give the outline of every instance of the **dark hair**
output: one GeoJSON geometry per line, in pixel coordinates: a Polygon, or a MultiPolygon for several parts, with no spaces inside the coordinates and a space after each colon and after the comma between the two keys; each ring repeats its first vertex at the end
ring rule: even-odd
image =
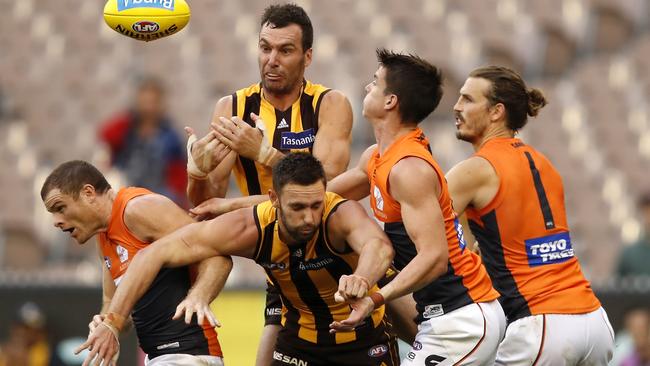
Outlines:
{"type": "Polygon", "coordinates": [[[278,194],[284,186],[290,183],[301,185],[311,185],[318,181],[322,182],[326,186],[326,176],[321,162],[311,154],[303,152],[290,153],[280,160],[273,168],[273,188],[278,194]]]}
{"type": "Polygon", "coordinates": [[[291,24],[297,24],[302,29],[302,44],[303,52],[305,52],[312,47],[313,41],[313,29],[311,21],[304,9],[296,4],[289,3],[280,5],[278,4],[271,5],[266,8],[265,9],[261,19],[260,26],[262,27],[268,24],[273,28],[283,28],[291,24]]]}
{"type": "Polygon", "coordinates": [[[425,119],[438,105],[443,95],[442,82],[442,76],[440,70],[425,60],[413,54],[404,55],[383,49],[376,49],[377,59],[386,71],[386,85],[385,94],[396,94],[399,104],[399,114],[403,122],[412,123],[418,123],[425,119]]]}
{"type": "Polygon", "coordinates": [[[100,171],[90,163],[79,160],[74,160],[62,164],[55,168],[46,179],[41,189],[41,198],[44,200],[48,193],[54,189],[59,189],[62,193],[70,195],[75,199],[78,198],[80,192],[85,184],[89,184],[93,186],[98,193],[102,194],[109,190],[111,186],[100,171]]]}
{"type": "Polygon", "coordinates": [[[542,92],[537,88],[528,89],[520,75],[515,71],[505,67],[495,66],[489,66],[476,69],[470,73],[470,77],[486,79],[491,82],[491,90],[486,96],[492,105],[502,103],[505,107],[506,111],[507,127],[512,130],[516,131],[524,127],[527,122],[527,116],[536,117],[541,109],[548,103],[542,92]]]}

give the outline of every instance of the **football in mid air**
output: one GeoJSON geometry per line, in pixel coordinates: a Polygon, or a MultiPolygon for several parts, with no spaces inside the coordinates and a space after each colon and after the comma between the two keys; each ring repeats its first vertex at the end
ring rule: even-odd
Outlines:
{"type": "Polygon", "coordinates": [[[142,41],[150,41],[169,36],[179,31],[185,27],[189,21],[190,17],[190,10],[189,6],[185,0],[108,0],[105,5],[104,10],[104,17],[105,21],[112,29],[121,34],[142,41]]]}

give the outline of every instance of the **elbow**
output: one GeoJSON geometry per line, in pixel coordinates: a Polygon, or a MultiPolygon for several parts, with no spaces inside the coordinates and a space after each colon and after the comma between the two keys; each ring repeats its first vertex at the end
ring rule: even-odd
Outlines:
{"type": "Polygon", "coordinates": [[[386,266],[386,268],[391,265],[389,264],[392,263],[395,253],[393,248],[390,242],[385,240],[383,240],[380,252],[383,260],[383,264],[384,262],[386,266]]]}
{"type": "Polygon", "coordinates": [[[437,262],[435,266],[434,267],[433,272],[435,273],[435,277],[437,278],[443,276],[448,270],[448,261],[445,260],[444,262],[437,262]]]}
{"type": "Polygon", "coordinates": [[[429,281],[432,281],[442,276],[447,273],[448,269],[448,254],[446,251],[436,256],[430,268],[429,275],[429,281]]]}
{"type": "Polygon", "coordinates": [[[229,256],[223,256],[221,261],[221,265],[223,269],[227,270],[228,273],[232,270],[233,266],[233,262],[231,257],[229,256]]]}

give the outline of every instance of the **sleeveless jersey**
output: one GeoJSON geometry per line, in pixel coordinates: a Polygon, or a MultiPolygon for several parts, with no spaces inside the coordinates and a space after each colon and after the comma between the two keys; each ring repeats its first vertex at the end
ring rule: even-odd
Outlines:
{"type": "Polygon", "coordinates": [[[563,185],[559,174],[546,157],[516,138],[499,138],[488,141],[475,155],[484,158],[493,166],[500,180],[500,186],[494,198],[486,207],[479,210],[470,207],[466,210],[472,232],[479,241],[484,262],[497,289],[502,295],[502,305],[510,322],[526,316],[549,313],[568,314],[586,313],[596,310],[600,305],[592,290],[589,282],[585,279],[573,250],[565,211],[563,185]]]}
{"type": "MultiPolygon", "coordinates": [[[[184,319],[171,320],[177,306],[185,297],[193,282],[189,267],[162,268],[147,291],[136,304],[131,314],[141,348],[152,358],[160,355],[182,353],[188,354],[222,356],[221,350],[216,331],[206,320],[201,327],[194,318],[190,325],[185,324],[184,319]]],[[[99,242],[104,261],[116,285],[118,286],[131,261],[138,251],[150,244],[139,240],[130,232],[123,220],[124,212],[127,204],[131,199],[143,195],[152,194],[152,192],[143,188],[129,187],[120,190],[115,198],[107,231],[99,234],[99,242]]]]}
{"type": "MultiPolygon", "coordinates": [[[[365,323],[372,326],[358,327],[355,331],[330,334],[329,324],[334,320],[339,321],[346,319],[351,311],[349,304],[335,302],[334,295],[338,289],[339,278],[343,275],[349,275],[353,273],[358,261],[358,255],[350,248],[346,246],[346,250],[339,252],[330,244],[327,233],[327,220],[345,200],[333,193],[327,192],[321,224],[313,238],[310,242],[289,246],[279,239],[278,213],[269,200],[254,207],[255,221],[258,227],[259,237],[255,254],[253,260],[264,268],[269,279],[277,289],[281,296],[283,305],[281,319],[281,323],[288,335],[316,344],[326,346],[346,343],[362,339],[371,335],[373,330],[381,324],[384,314],[384,306],[373,311],[365,323]]],[[[373,286],[371,292],[378,291],[377,286],[373,286]]]]}
{"type": "Polygon", "coordinates": [[[495,300],[499,295],[494,289],[479,256],[467,249],[462,233],[462,227],[453,209],[446,182],[440,168],[432,156],[428,140],[420,128],[418,128],[398,139],[381,155],[377,148],[369,160],[367,171],[371,190],[370,203],[376,218],[385,223],[384,229],[391,241],[395,250],[395,266],[401,271],[417,254],[415,245],[408,235],[402,220],[400,204],[389,193],[389,174],[396,163],[407,157],[417,157],[429,163],[436,173],[441,189],[438,199],[444,219],[449,255],[447,272],[413,294],[418,310],[418,322],[448,313],[458,308],[474,302],[485,302],[495,300]]]}
{"type": "MultiPolygon", "coordinates": [[[[265,123],[265,137],[273,147],[284,153],[300,151],[311,151],[318,128],[318,120],[320,105],[324,95],[331,90],[319,84],[313,84],[305,79],[300,97],[285,111],[276,110],[263,96],[261,84],[255,84],[240,90],[232,94],[232,113],[252,126],[256,126],[250,117],[250,113],[254,113],[260,116],[265,123]]],[[[271,168],[246,158],[239,156],[234,167],[234,176],[243,196],[251,195],[266,194],[272,186],[272,173],[271,168]]]]}

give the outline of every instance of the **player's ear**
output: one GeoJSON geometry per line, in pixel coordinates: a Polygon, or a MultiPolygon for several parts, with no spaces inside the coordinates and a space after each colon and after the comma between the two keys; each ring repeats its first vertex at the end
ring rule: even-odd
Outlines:
{"type": "Polygon", "coordinates": [[[498,103],[491,107],[490,108],[489,115],[492,122],[498,121],[506,117],[506,112],[505,107],[503,103],[498,103]]]}
{"type": "Polygon", "coordinates": [[[80,191],[80,197],[84,197],[86,199],[90,201],[94,200],[96,196],[96,192],[95,187],[90,184],[85,184],[80,191]]]}
{"type": "Polygon", "coordinates": [[[312,60],[312,48],[309,48],[305,53],[305,65],[303,66],[307,67],[311,64],[312,60]]]}
{"type": "Polygon", "coordinates": [[[397,107],[398,101],[398,97],[394,94],[390,94],[385,96],[385,104],[384,109],[387,110],[391,110],[397,107]]]}
{"type": "Polygon", "coordinates": [[[273,189],[269,189],[269,191],[268,193],[270,201],[271,201],[274,208],[280,208],[279,199],[278,195],[277,194],[273,189]]]}

